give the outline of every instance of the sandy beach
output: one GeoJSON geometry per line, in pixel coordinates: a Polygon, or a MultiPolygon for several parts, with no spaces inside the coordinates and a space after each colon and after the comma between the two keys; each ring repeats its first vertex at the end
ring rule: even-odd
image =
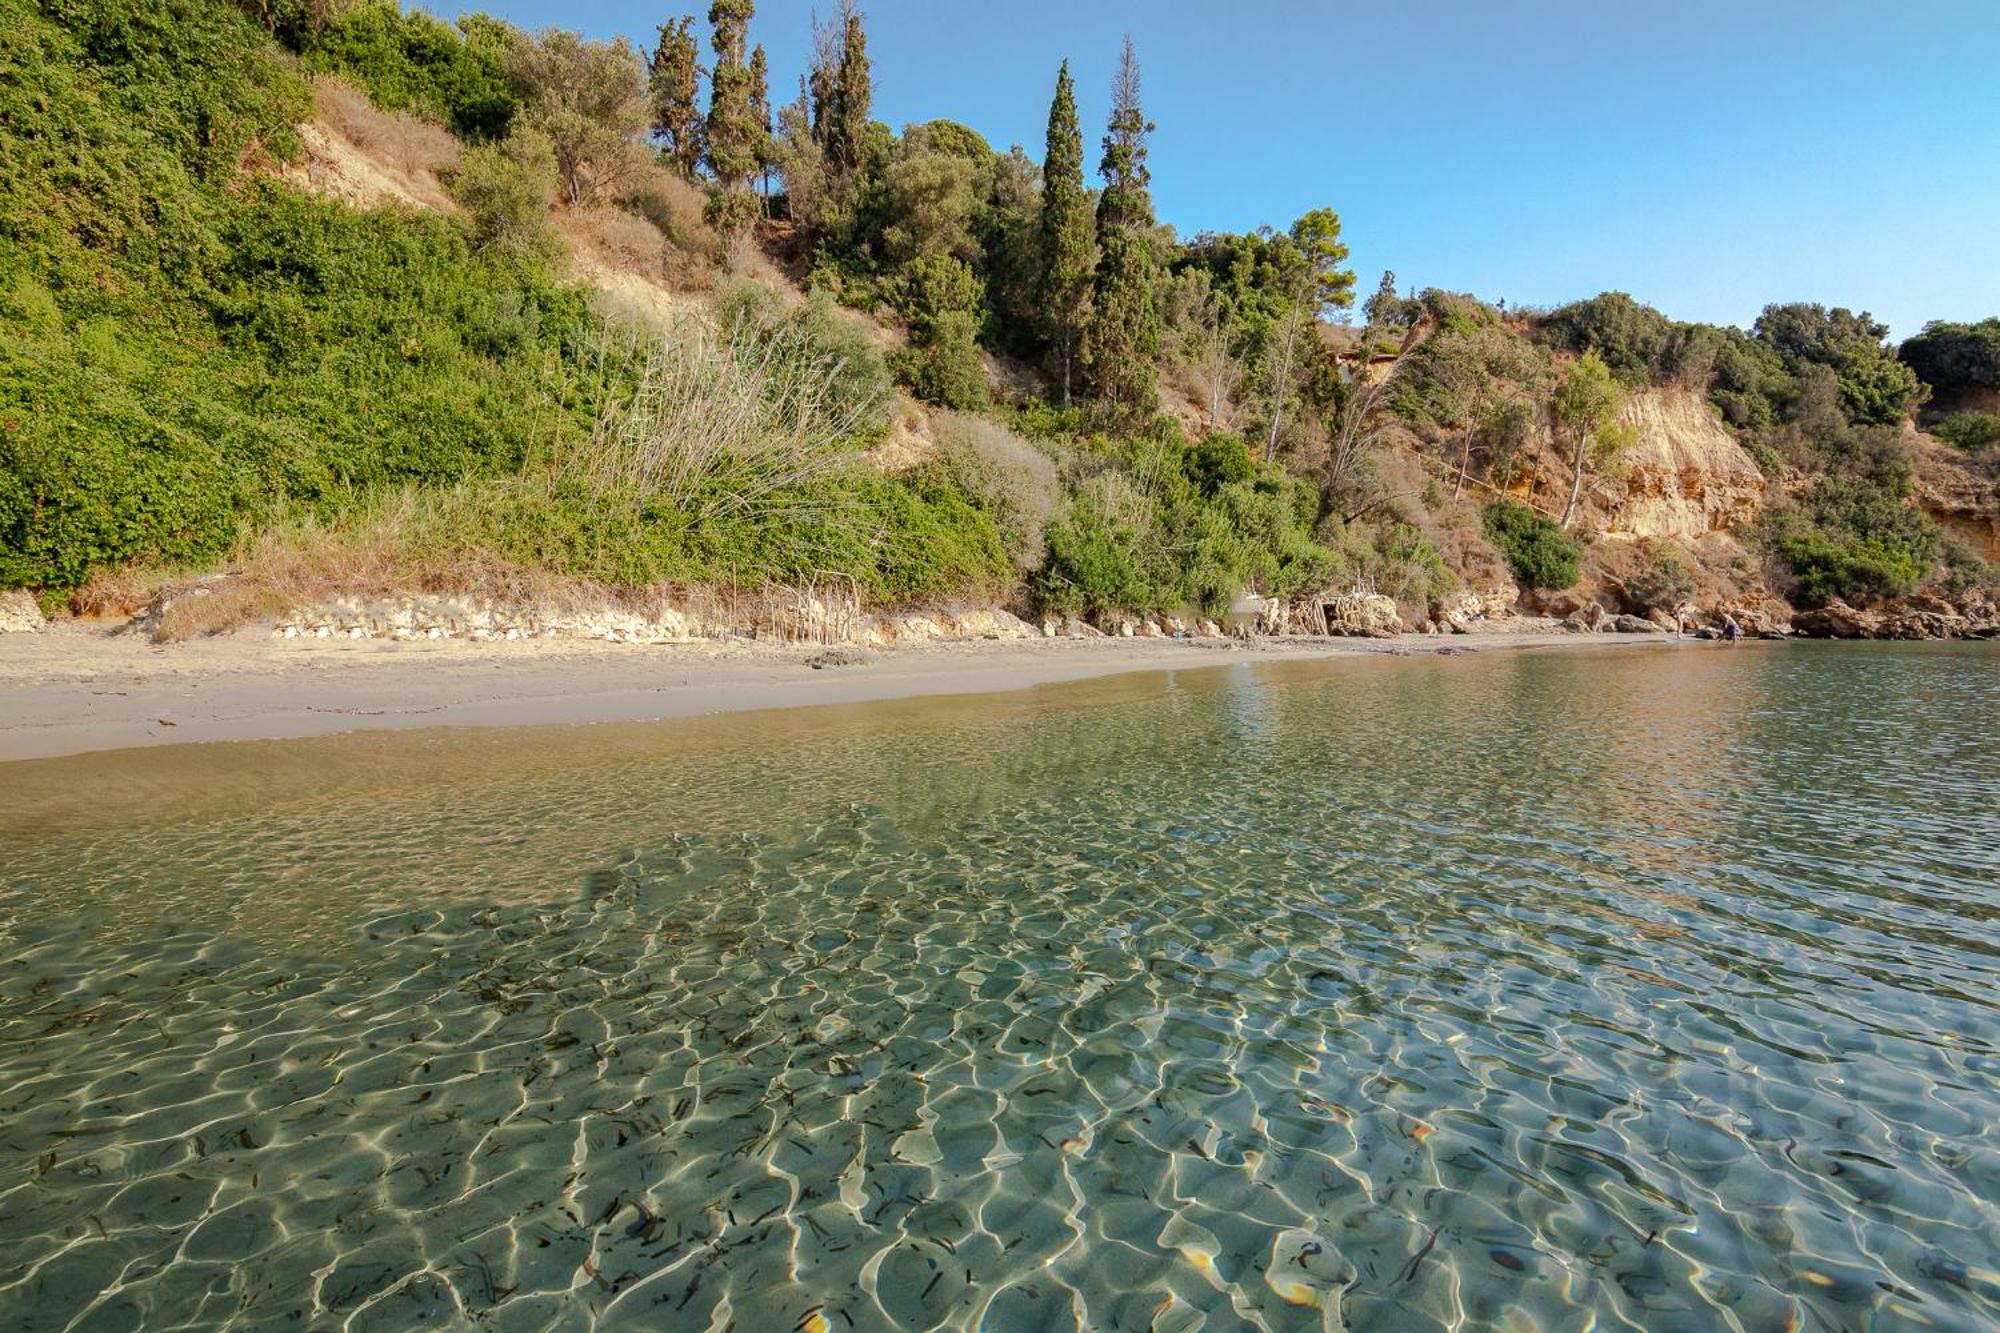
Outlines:
{"type": "Polygon", "coordinates": [[[0,762],[154,745],[303,737],[366,729],[613,722],[945,694],[991,693],[1129,672],[1223,666],[1233,663],[1580,647],[1629,648],[1662,644],[1660,636],[1576,635],[1538,631],[1385,639],[1052,639],[943,642],[872,653],[851,664],[813,666],[826,649],[749,641],[642,646],[567,639],[512,643],[279,640],[257,630],[165,646],[85,622],[57,622],[39,633],[0,635],[0,762]]]}

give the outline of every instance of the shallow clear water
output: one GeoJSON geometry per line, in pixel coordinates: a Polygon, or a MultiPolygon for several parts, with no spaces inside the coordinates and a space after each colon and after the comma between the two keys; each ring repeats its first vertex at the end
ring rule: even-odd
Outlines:
{"type": "Polygon", "coordinates": [[[194,747],[0,767],[0,1328],[107,1328],[1186,1329],[1982,1329],[2000,1326],[2000,658],[1977,648],[1687,648],[1218,670],[963,699],[636,727],[352,737],[281,745],[194,747]]]}

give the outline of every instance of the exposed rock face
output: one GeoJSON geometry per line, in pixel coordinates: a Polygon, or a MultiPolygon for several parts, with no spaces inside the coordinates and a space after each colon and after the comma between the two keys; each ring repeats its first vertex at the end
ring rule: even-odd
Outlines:
{"type": "Polygon", "coordinates": [[[1509,583],[1506,587],[1489,590],[1460,590],[1434,602],[1431,608],[1431,621],[1445,632],[1468,633],[1479,623],[1513,616],[1520,595],[1518,587],[1509,583]]]}
{"type": "Polygon", "coordinates": [[[19,632],[38,632],[45,622],[39,607],[32,595],[23,589],[0,591],[0,633],[19,632]]]}
{"type": "Polygon", "coordinates": [[[1621,614],[1612,618],[1611,627],[1619,633],[1629,634],[1652,633],[1662,632],[1662,627],[1649,619],[1627,614],[1621,614]]]}
{"type": "Polygon", "coordinates": [[[1979,591],[1964,594],[1956,604],[1934,595],[1920,593],[1886,603],[1881,608],[1857,608],[1837,599],[1819,608],[1797,613],[1791,621],[1796,632],[1811,637],[1847,639],[1872,638],[1915,640],[2000,637],[2000,611],[1979,591]]]}
{"type": "Polygon", "coordinates": [[[1966,456],[1930,436],[1918,434],[1910,439],[1915,495],[1918,504],[1951,533],[1961,538],[1987,561],[2000,564],[2000,477],[1974,466],[1966,456]]]}
{"type": "Polygon", "coordinates": [[[1604,513],[1603,528],[1608,535],[1693,541],[1713,532],[1727,531],[1755,517],[1766,482],[1760,470],[1701,396],[1688,389],[1670,388],[1641,390],[1629,397],[1623,419],[1637,431],[1636,439],[1620,454],[1617,475],[1599,478],[1591,487],[1592,497],[1604,513]]]}

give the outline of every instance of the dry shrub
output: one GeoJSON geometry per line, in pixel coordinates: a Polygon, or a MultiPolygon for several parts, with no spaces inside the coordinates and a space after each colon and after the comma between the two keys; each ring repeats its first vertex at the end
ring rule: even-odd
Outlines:
{"type": "Polygon", "coordinates": [[[558,216],[558,226],[575,244],[589,252],[613,270],[632,274],[657,282],[665,277],[664,261],[668,248],[667,240],[656,226],[641,216],[614,207],[596,207],[569,211],[558,216]]]}
{"type": "Polygon", "coordinates": [[[1024,572],[1039,568],[1045,555],[1045,531],[1061,497],[1056,464],[1030,442],[990,420],[969,414],[942,412],[934,416],[933,429],[946,467],[960,486],[993,516],[1015,566],[1024,572]]]}
{"type": "Polygon", "coordinates": [[[683,179],[672,170],[649,161],[643,168],[637,171],[620,199],[622,206],[643,216],[662,232],[675,246],[708,262],[720,253],[720,241],[705,220],[705,195],[699,188],[683,179]]]}
{"type": "Polygon", "coordinates": [[[443,126],[407,112],[389,112],[376,107],[364,91],[339,77],[321,75],[313,79],[316,115],[320,121],[386,170],[401,177],[413,191],[439,207],[447,206],[438,178],[456,169],[460,160],[460,142],[443,126]]]}
{"type": "Polygon", "coordinates": [[[641,374],[631,396],[607,412],[589,441],[559,461],[561,477],[601,496],[668,503],[695,519],[775,517],[796,509],[799,489],[852,460],[854,440],[864,437],[881,412],[883,386],[855,380],[807,324],[789,321],[754,330],[747,324],[722,332],[704,320],[685,318],[636,350],[641,374]]]}
{"type": "Polygon", "coordinates": [[[1471,503],[1457,503],[1437,512],[1422,529],[1449,569],[1457,572],[1466,587],[1479,591],[1503,588],[1512,580],[1512,575],[1502,555],[1487,537],[1478,509],[1471,503]]]}

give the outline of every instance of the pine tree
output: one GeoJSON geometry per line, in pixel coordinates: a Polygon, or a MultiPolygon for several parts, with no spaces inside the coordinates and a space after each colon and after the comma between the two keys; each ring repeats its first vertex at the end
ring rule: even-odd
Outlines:
{"type": "Polygon", "coordinates": [[[663,151],[684,178],[692,181],[701,163],[703,117],[699,107],[699,79],[698,46],[692,30],[694,19],[689,15],[660,26],[658,45],[651,58],[648,85],[653,132],[662,142],[663,151]]]}
{"type": "Polygon", "coordinates": [[[1043,263],[1038,295],[1051,359],[1061,374],[1063,404],[1068,404],[1072,390],[1073,370],[1088,316],[1096,253],[1095,223],[1082,173],[1082,145],[1072,81],[1066,60],[1062,63],[1048,121],[1041,204],[1040,233],[1043,263]]]}
{"type": "Polygon", "coordinates": [[[1100,256],[1095,275],[1093,315],[1085,339],[1084,358],[1093,394],[1138,416],[1157,408],[1157,358],[1162,322],[1157,302],[1159,263],[1152,233],[1154,218],[1148,186],[1147,137],[1156,127],[1146,120],[1140,105],[1140,70],[1128,36],[1113,87],[1113,101],[1100,168],[1106,186],[1098,202],[1097,221],[1100,256]]]}
{"type": "Polygon", "coordinates": [[[711,98],[706,127],[706,157],[719,189],[708,205],[711,222],[729,238],[738,235],[753,221],[758,208],[746,185],[759,165],[759,138],[753,103],[752,77],[746,62],[747,26],[753,12],[753,0],[714,0],[709,13],[715,61],[710,80],[711,98]]]}

